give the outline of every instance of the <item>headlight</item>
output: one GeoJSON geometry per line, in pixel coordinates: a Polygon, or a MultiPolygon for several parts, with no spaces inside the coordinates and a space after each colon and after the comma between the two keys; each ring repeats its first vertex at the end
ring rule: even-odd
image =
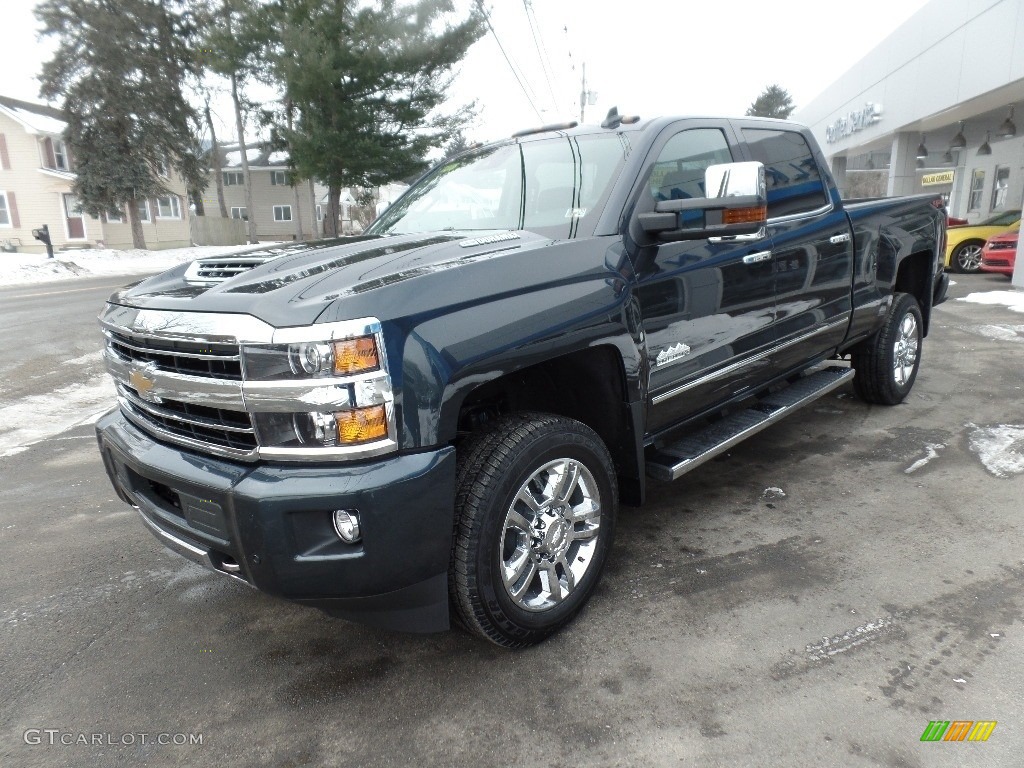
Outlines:
{"type": "Polygon", "coordinates": [[[328,459],[371,455],[395,448],[394,400],[383,347],[382,328],[377,320],[364,320],[275,330],[271,343],[242,344],[243,393],[246,409],[251,413],[262,457],[275,459],[306,458],[328,459]]]}
{"type": "Polygon", "coordinates": [[[254,381],[341,376],[348,376],[376,371],[381,367],[381,359],[376,338],[372,334],[355,338],[332,341],[304,341],[286,344],[264,345],[246,345],[243,349],[243,357],[246,379],[254,381]]]}

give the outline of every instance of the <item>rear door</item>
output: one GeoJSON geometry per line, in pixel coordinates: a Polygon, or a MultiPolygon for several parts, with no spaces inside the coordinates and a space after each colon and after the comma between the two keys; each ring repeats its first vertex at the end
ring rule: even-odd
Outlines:
{"type": "MultiPolygon", "coordinates": [[[[766,352],[774,337],[774,279],[769,238],[757,236],[727,240],[712,238],[660,243],[638,231],[634,223],[636,276],[635,295],[642,318],[647,354],[649,402],[648,431],[652,433],[684,417],[691,416],[763,379],[769,370],[766,352]]],[[[710,165],[741,160],[730,127],[720,121],[688,121],[664,130],[652,148],[648,168],[637,195],[633,215],[653,210],[656,201],[704,197],[704,170],[710,165]]]]}
{"type": "Polygon", "coordinates": [[[852,310],[853,243],[850,227],[835,190],[828,187],[807,137],[799,130],[781,129],[774,125],[770,127],[742,127],[740,131],[750,158],[765,165],[768,203],[768,229],[772,242],[772,266],[774,273],[777,346],[772,356],[772,367],[776,373],[782,373],[833,350],[845,338],[852,310]]]}

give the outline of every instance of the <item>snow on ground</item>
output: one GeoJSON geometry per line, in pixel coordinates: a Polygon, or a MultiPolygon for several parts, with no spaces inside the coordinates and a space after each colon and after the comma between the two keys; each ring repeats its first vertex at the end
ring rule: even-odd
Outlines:
{"type": "Polygon", "coordinates": [[[213,257],[275,244],[262,242],[259,247],[250,244],[231,246],[199,246],[162,250],[131,249],[127,250],[103,249],[90,249],[56,252],[53,259],[47,258],[46,254],[0,253],[0,287],[25,284],[41,283],[104,275],[141,275],[159,273],[179,264],[201,258],[213,257]]]}
{"type": "Polygon", "coordinates": [[[972,293],[965,297],[957,299],[957,301],[980,304],[991,305],[1003,305],[1007,307],[1012,311],[1024,313],[1024,291],[1012,290],[1003,290],[999,291],[993,291],[972,293]]]}
{"type": "Polygon", "coordinates": [[[91,422],[116,404],[116,396],[113,381],[105,372],[95,376],[82,383],[75,383],[46,394],[23,397],[0,408],[0,458],[20,453],[32,444],[56,435],[78,425],[91,422]],[[45,418],[40,418],[40,414],[45,414],[45,418]]]}
{"type": "Polygon", "coordinates": [[[1016,425],[1003,425],[980,427],[973,424],[967,424],[970,429],[969,447],[979,458],[988,471],[999,478],[1005,478],[1024,473],[1024,426],[1016,425]]]}

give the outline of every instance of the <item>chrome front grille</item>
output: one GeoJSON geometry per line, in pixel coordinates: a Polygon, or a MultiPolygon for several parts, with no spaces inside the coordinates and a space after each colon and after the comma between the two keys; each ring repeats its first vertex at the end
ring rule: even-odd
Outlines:
{"type": "Polygon", "coordinates": [[[159,370],[188,375],[202,376],[220,379],[242,380],[241,365],[238,344],[233,344],[133,338],[107,330],[108,348],[126,362],[144,365],[151,364],[159,370]]]}
{"type": "MultiPolygon", "coordinates": [[[[246,411],[242,393],[243,379],[240,346],[237,336],[217,334],[212,327],[194,327],[195,316],[179,313],[151,313],[144,316],[148,323],[139,329],[124,321],[104,322],[107,367],[116,382],[119,406],[124,416],[136,426],[156,438],[217,455],[248,460],[257,459],[259,446],[252,415],[246,411]]],[[[245,336],[260,338],[263,324],[250,323],[251,327],[243,330],[245,336]]],[[[108,319],[115,320],[117,312],[128,312],[127,317],[134,318],[138,312],[122,308],[108,319]]]]}
{"type": "Polygon", "coordinates": [[[149,426],[160,432],[231,450],[250,452],[256,449],[257,441],[250,414],[242,412],[203,406],[162,398],[158,404],[144,401],[137,391],[120,383],[117,387],[121,400],[122,409],[139,426],[149,426]]]}

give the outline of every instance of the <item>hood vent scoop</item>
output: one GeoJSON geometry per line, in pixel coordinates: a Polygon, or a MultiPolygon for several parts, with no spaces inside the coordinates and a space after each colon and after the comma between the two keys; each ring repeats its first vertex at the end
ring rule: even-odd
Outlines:
{"type": "Polygon", "coordinates": [[[190,283],[209,284],[222,283],[238,275],[249,271],[261,265],[290,253],[293,249],[269,249],[256,252],[200,259],[192,262],[187,269],[184,276],[185,280],[190,283]]]}

